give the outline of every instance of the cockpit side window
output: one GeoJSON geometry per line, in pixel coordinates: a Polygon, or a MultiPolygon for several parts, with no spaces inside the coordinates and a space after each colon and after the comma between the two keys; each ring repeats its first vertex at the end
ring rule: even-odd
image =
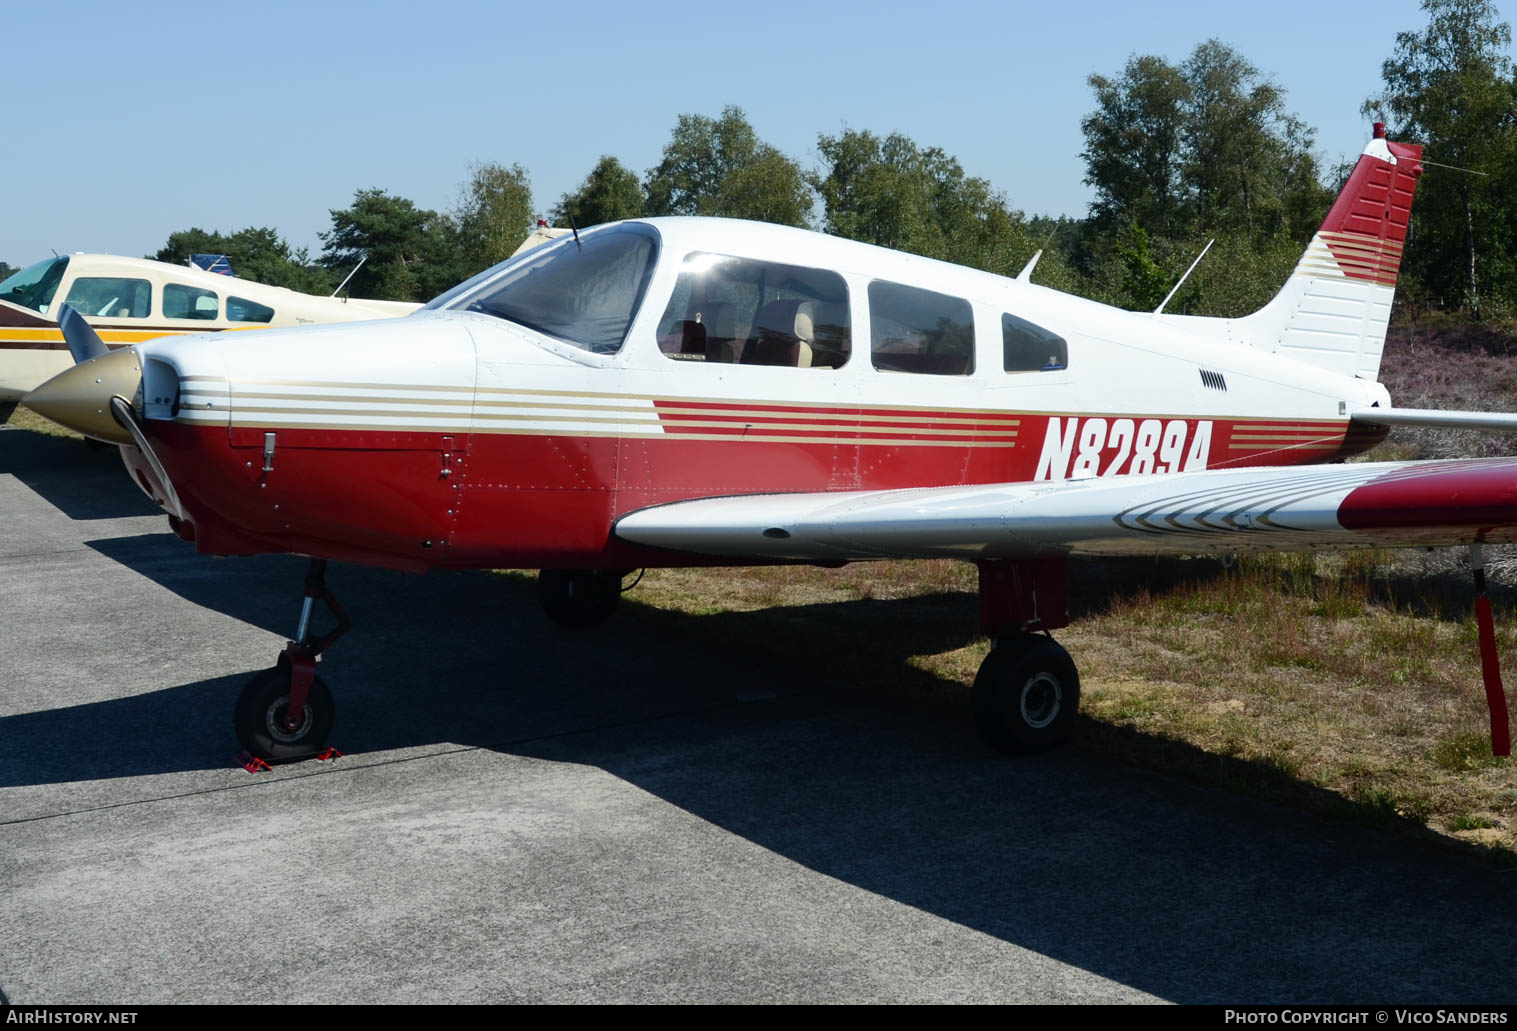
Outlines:
{"type": "Polygon", "coordinates": [[[1067,368],[1069,359],[1067,342],[1064,338],[1040,326],[1011,314],[1003,314],[1002,319],[1004,370],[1010,372],[1056,371],[1067,368]]]}
{"type": "Polygon", "coordinates": [[[229,321],[251,323],[271,323],[275,313],[272,307],[232,295],[227,299],[227,317],[229,321]]]}
{"type": "Polygon", "coordinates": [[[33,264],[13,274],[0,283],[0,299],[28,308],[43,314],[47,313],[68,264],[68,257],[60,256],[33,264]]]}
{"type": "Polygon", "coordinates": [[[151,285],[147,280],[121,277],[80,277],[74,281],[65,302],[81,314],[110,318],[147,318],[151,313],[151,285]]]}
{"type": "Polygon", "coordinates": [[[219,310],[219,299],[216,293],[209,290],[177,284],[167,284],[163,291],[163,313],[164,317],[197,320],[216,320],[219,310]]]}
{"type": "Polygon", "coordinates": [[[972,308],[967,300],[927,290],[875,279],[869,286],[872,361],[875,368],[884,371],[939,375],[971,375],[974,370],[974,326],[972,308]]]}
{"type": "Polygon", "coordinates": [[[686,257],[671,298],[657,329],[659,349],[672,360],[821,369],[839,368],[847,362],[852,345],[847,286],[842,277],[831,271],[701,252],[686,257]]]}
{"type": "Polygon", "coordinates": [[[565,237],[555,245],[531,251],[478,278],[477,285],[467,290],[457,289],[427,307],[442,307],[483,313],[522,325],[593,353],[614,354],[620,350],[648,285],[658,251],[658,236],[651,227],[629,223],[581,234],[580,242],[565,237]]]}

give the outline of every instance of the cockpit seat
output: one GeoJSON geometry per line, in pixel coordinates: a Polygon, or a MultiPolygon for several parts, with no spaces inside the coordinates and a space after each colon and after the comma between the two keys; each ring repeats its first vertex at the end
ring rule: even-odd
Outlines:
{"type": "Polygon", "coordinates": [[[740,350],[736,332],[734,306],[726,302],[708,302],[702,306],[701,318],[707,334],[705,355],[708,362],[737,363],[740,350]]]}
{"type": "Polygon", "coordinates": [[[814,322],[813,313],[816,302],[794,300],[772,301],[761,309],[755,322],[754,335],[743,349],[741,364],[810,368],[813,357],[814,322]]]}
{"type": "Polygon", "coordinates": [[[707,345],[707,331],[697,313],[697,318],[683,320],[675,325],[675,331],[659,339],[660,351],[672,358],[690,360],[705,360],[707,345]]]}

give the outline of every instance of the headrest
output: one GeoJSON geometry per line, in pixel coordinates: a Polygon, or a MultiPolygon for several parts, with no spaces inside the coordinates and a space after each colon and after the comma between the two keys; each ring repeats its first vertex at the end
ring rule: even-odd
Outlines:
{"type": "Polygon", "coordinates": [[[792,336],[806,342],[812,341],[814,333],[812,312],[816,302],[788,300],[771,302],[760,311],[756,323],[756,329],[785,336],[792,336]]]}

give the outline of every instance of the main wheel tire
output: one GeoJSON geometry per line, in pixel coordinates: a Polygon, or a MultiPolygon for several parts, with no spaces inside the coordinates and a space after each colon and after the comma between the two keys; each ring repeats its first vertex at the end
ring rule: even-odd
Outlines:
{"type": "Polygon", "coordinates": [[[593,626],[605,621],[615,609],[619,601],[624,573],[613,570],[567,570],[547,569],[540,572],[538,583],[539,600],[549,617],[563,626],[579,628],[593,626]]]}
{"type": "Polygon", "coordinates": [[[995,647],[982,664],[973,686],[972,701],[977,729],[993,749],[1010,754],[1029,754],[1062,746],[1068,739],[1079,702],[1079,677],[1074,663],[1066,651],[1050,638],[1029,634],[995,647]]]}
{"type": "Polygon", "coordinates": [[[258,673],[245,685],[237,701],[234,714],[235,731],[244,748],[252,754],[269,761],[285,761],[302,758],[318,753],[324,746],[334,724],[334,705],[331,693],[319,675],[313,677],[299,728],[290,732],[284,724],[289,705],[290,671],[282,665],[258,673]]]}

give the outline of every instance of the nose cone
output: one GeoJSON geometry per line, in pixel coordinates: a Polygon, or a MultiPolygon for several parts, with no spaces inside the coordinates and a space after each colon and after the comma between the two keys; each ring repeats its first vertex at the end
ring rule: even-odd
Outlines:
{"type": "Polygon", "coordinates": [[[116,421],[111,412],[110,399],[118,396],[131,403],[141,383],[141,362],[134,348],[123,348],[76,365],[48,380],[24,396],[21,403],[51,421],[92,438],[116,444],[133,443],[132,435],[116,421]]]}

